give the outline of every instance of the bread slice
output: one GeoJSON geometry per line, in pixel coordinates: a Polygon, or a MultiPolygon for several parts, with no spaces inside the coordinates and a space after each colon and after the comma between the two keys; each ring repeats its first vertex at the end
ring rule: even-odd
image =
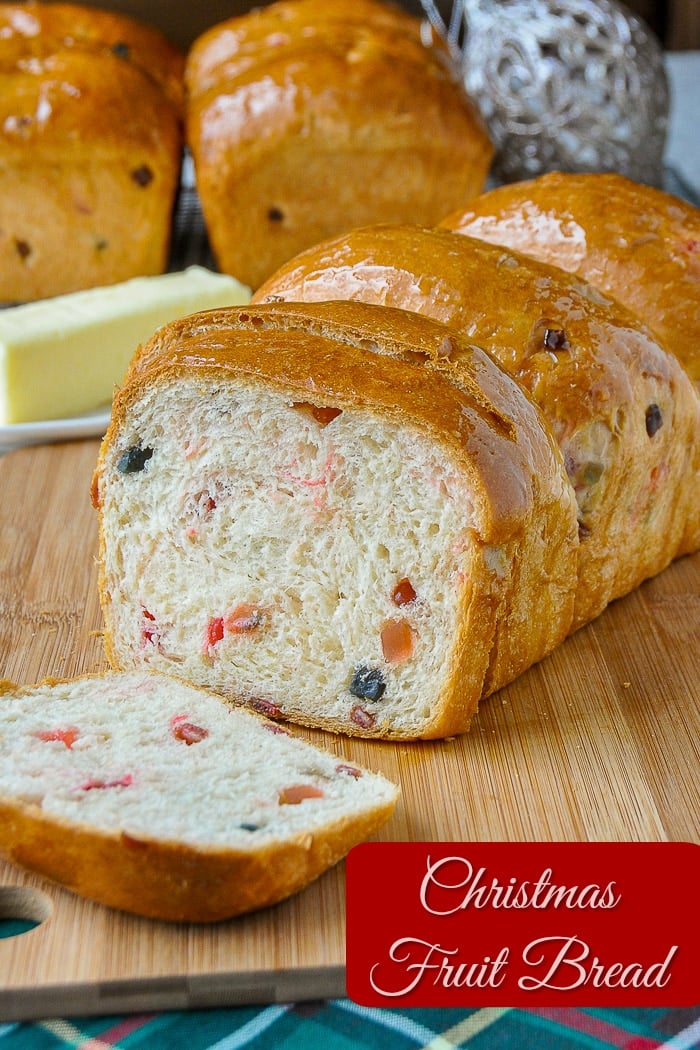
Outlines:
{"type": "Polygon", "coordinates": [[[307,250],[281,269],[253,295],[253,302],[348,299],[412,310],[443,321],[486,349],[538,403],[560,447],[577,497],[581,537],[574,627],[582,626],[609,604],[666,567],[673,558],[700,548],[700,399],[678,361],[661,346],[648,327],[627,309],[577,277],[508,249],[439,229],[384,224],[355,230],[307,250]]]}
{"type": "Polygon", "coordinates": [[[561,642],[572,622],[578,540],[575,499],[558,449],[535,405],[488,356],[439,324],[410,313],[351,303],[324,305],[272,304],[202,313],[162,328],[135,358],[115,404],[92,487],[100,521],[100,582],[107,654],[114,667],[155,667],[219,690],[279,718],[355,735],[403,738],[444,736],[467,730],[480,698],[510,680],[561,642]]]}
{"type": "Polygon", "coordinates": [[[292,736],[279,726],[186,683],[146,670],[47,682],[28,689],[3,683],[0,695],[0,850],[12,861],[105,905],[157,919],[198,922],[220,920],[274,903],[302,889],[383,824],[393,812],[399,791],[386,780],[292,736]]]}

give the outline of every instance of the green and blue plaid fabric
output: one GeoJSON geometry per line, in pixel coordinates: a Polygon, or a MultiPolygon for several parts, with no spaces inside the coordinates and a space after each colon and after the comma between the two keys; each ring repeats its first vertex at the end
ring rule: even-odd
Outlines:
{"type": "Polygon", "coordinates": [[[30,1023],[0,1025],[0,1050],[109,1050],[138,1050],[320,1050],[532,1050],[697,1050],[700,1046],[700,1009],[580,1009],[572,1008],[522,1010],[501,1008],[475,1009],[367,1009],[345,999],[301,1004],[79,1019],[56,1019],[30,1023]]]}

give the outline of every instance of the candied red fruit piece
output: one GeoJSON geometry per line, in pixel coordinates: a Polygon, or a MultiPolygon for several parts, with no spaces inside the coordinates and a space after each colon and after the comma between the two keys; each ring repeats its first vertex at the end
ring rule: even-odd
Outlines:
{"type": "Polygon", "coordinates": [[[205,728],[189,721],[187,715],[179,715],[172,718],[170,723],[172,735],[177,739],[185,742],[188,746],[206,739],[209,735],[209,731],[205,728]]]}
{"type": "Polygon", "coordinates": [[[241,634],[251,632],[263,624],[264,615],[262,611],[258,606],[247,603],[241,603],[225,616],[225,630],[234,634],[241,634]]]}
{"type": "Polygon", "coordinates": [[[215,617],[210,620],[207,626],[207,637],[206,639],[207,647],[212,647],[222,640],[224,636],[224,622],[223,617],[215,617]]]}
{"type": "Polygon", "coordinates": [[[81,790],[86,791],[97,789],[101,790],[119,787],[130,787],[133,783],[133,778],[132,774],[128,773],[121,777],[110,781],[106,781],[98,778],[91,778],[84,782],[80,787],[81,790]]]}
{"type": "Polygon", "coordinates": [[[271,718],[281,717],[282,711],[280,705],[266,699],[257,697],[251,697],[248,702],[250,707],[259,713],[271,718]]]}
{"type": "Polygon", "coordinates": [[[668,477],[670,472],[670,468],[667,462],[663,462],[653,467],[650,472],[649,488],[651,492],[657,491],[659,487],[668,477]]]}
{"type": "Polygon", "coordinates": [[[349,716],[351,721],[352,721],[360,727],[364,729],[368,729],[373,727],[376,721],[376,719],[374,715],[367,711],[359,705],[355,705],[351,710],[349,716]]]}
{"type": "Polygon", "coordinates": [[[141,632],[142,643],[146,643],[156,645],[160,642],[160,630],[156,623],[156,617],[148,610],[144,607],[142,611],[143,621],[141,632]]]}
{"type": "Polygon", "coordinates": [[[411,582],[408,578],[404,577],[397,583],[392,592],[391,597],[392,601],[398,606],[410,604],[416,600],[417,594],[411,582]]]}
{"type": "Polygon", "coordinates": [[[308,784],[294,784],[281,789],[278,796],[279,805],[297,805],[307,799],[318,798],[322,798],[324,794],[323,790],[316,786],[308,784]]]}
{"type": "Polygon", "coordinates": [[[37,738],[45,742],[60,741],[70,750],[80,734],[78,728],[73,726],[67,727],[40,731],[35,734],[37,738]]]}
{"type": "Polygon", "coordinates": [[[347,775],[355,779],[359,779],[362,775],[362,771],[356,767],[349,764],[342,763],[335,766],[335,772],[347,775]]]}
{"type": "Polygon", "coordinates": [[[381,643],[384,656],[388,663],[394,664],[405,661],[413,655],[414,649],[414,630],[406,619],[399,620],[387,620],[381,628],[381,643]]]}
{"type": "Polygon", "coordinates": [[[273,722],[265,722],[262,724],[264,729],[275,735],[284,735],[291,736],[290,732],[282,726],[273,722]]]}

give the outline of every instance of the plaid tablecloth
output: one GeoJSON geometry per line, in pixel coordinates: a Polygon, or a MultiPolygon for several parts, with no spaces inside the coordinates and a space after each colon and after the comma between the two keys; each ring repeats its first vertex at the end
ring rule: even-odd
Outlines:
{"type": "Polygon", "coordinates": [[[161,1050],[364,1050],[445,1050],[571,1050],[689,1050],[700,1047],[700,1007],[692,1010],[632,1009],[616,1010],[591,1009],[525,1010],[492,1009],[376,1010],[360,1007],[345,999],[292,1005],[95,1018],[0,1025],[0,1050],[103,1050],[107,1048],[143,1048],[161,1050]]]}

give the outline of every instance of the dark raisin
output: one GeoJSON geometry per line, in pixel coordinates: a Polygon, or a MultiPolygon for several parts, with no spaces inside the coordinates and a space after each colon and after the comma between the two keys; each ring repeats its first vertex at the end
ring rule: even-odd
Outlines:
{"type": "Polygon", "coordinates": [[[108,248],[108,241],[104,238],[97,238],[95,241],[95,247],[96,251],[101,252],[108,248]]]}
{"type": "Polygon", "coordinates": [[[591,532],[590,527],[583,522],[579,520],[578,525],[579,540],[582,541],[586,540],[590,536],[591,532]]]}
{"type": "Polygon", "coordinates": [[[663,419],[661,411],[658,405],[653,403],[647,406],[645,420],[647,433],[649,437],[653,437],[663,424],[663,419]]]}
{"type": "Polygon", "coordinates": [[[146,187],[151,183],[154,177],[150,168],[146,165],[141,165],[141,166],[131,171],[131,177],[135,183],[141,187],[146,187]]]}
{"type": "Polygon", "coordinates": [[[271,206],[268,210],[268,218],[270,222],[279,223],[284,220],[284,213],[280,208],[275,206],[271,206]]]}
{"type": "Polygon", "coordinates": [[[250,832],[254,832],[258,830],[260,826],[256,824],[248,822],[244,822],[237,825],[242,830],[250,832]]]}
{"type": "Polygon", "coordinates": [[[118,459],[116,465],[117,470],[126,474],[134,473],[142,471],[145,467],[146,463],[153,456],[153,449],[149,447],[143,447],[140,445],[134,445],[125,451],[118,459]]]}
{"type": "Polygon", "coordinates": [[[15,239],[15,249],[20,258],[24,260],[30,255],[32,250],[30,245],[26,241],[19,239],[15,239]]]}
{"type": "Polygon", "coordinates": [[[565,350],[569,349],[569,343],[564,329],[545,328],[543,338],[543,344],[547,349],[556,350],[565,350]]]}
{"type": "Polygon", "coordinates": [[[130,58],[131,51],[129,45],[122,41],[120,41],[113,44],[111,50],[116,56],[125,59],[130,58]]]}
{"type": "Polygon", "coordinates": [[[374,701],[378,701],[385,692],[386,686],[382,672],[377,668],[360,667],[355,670],[349,688],[349,692],[356,697],[374,701]]]}

